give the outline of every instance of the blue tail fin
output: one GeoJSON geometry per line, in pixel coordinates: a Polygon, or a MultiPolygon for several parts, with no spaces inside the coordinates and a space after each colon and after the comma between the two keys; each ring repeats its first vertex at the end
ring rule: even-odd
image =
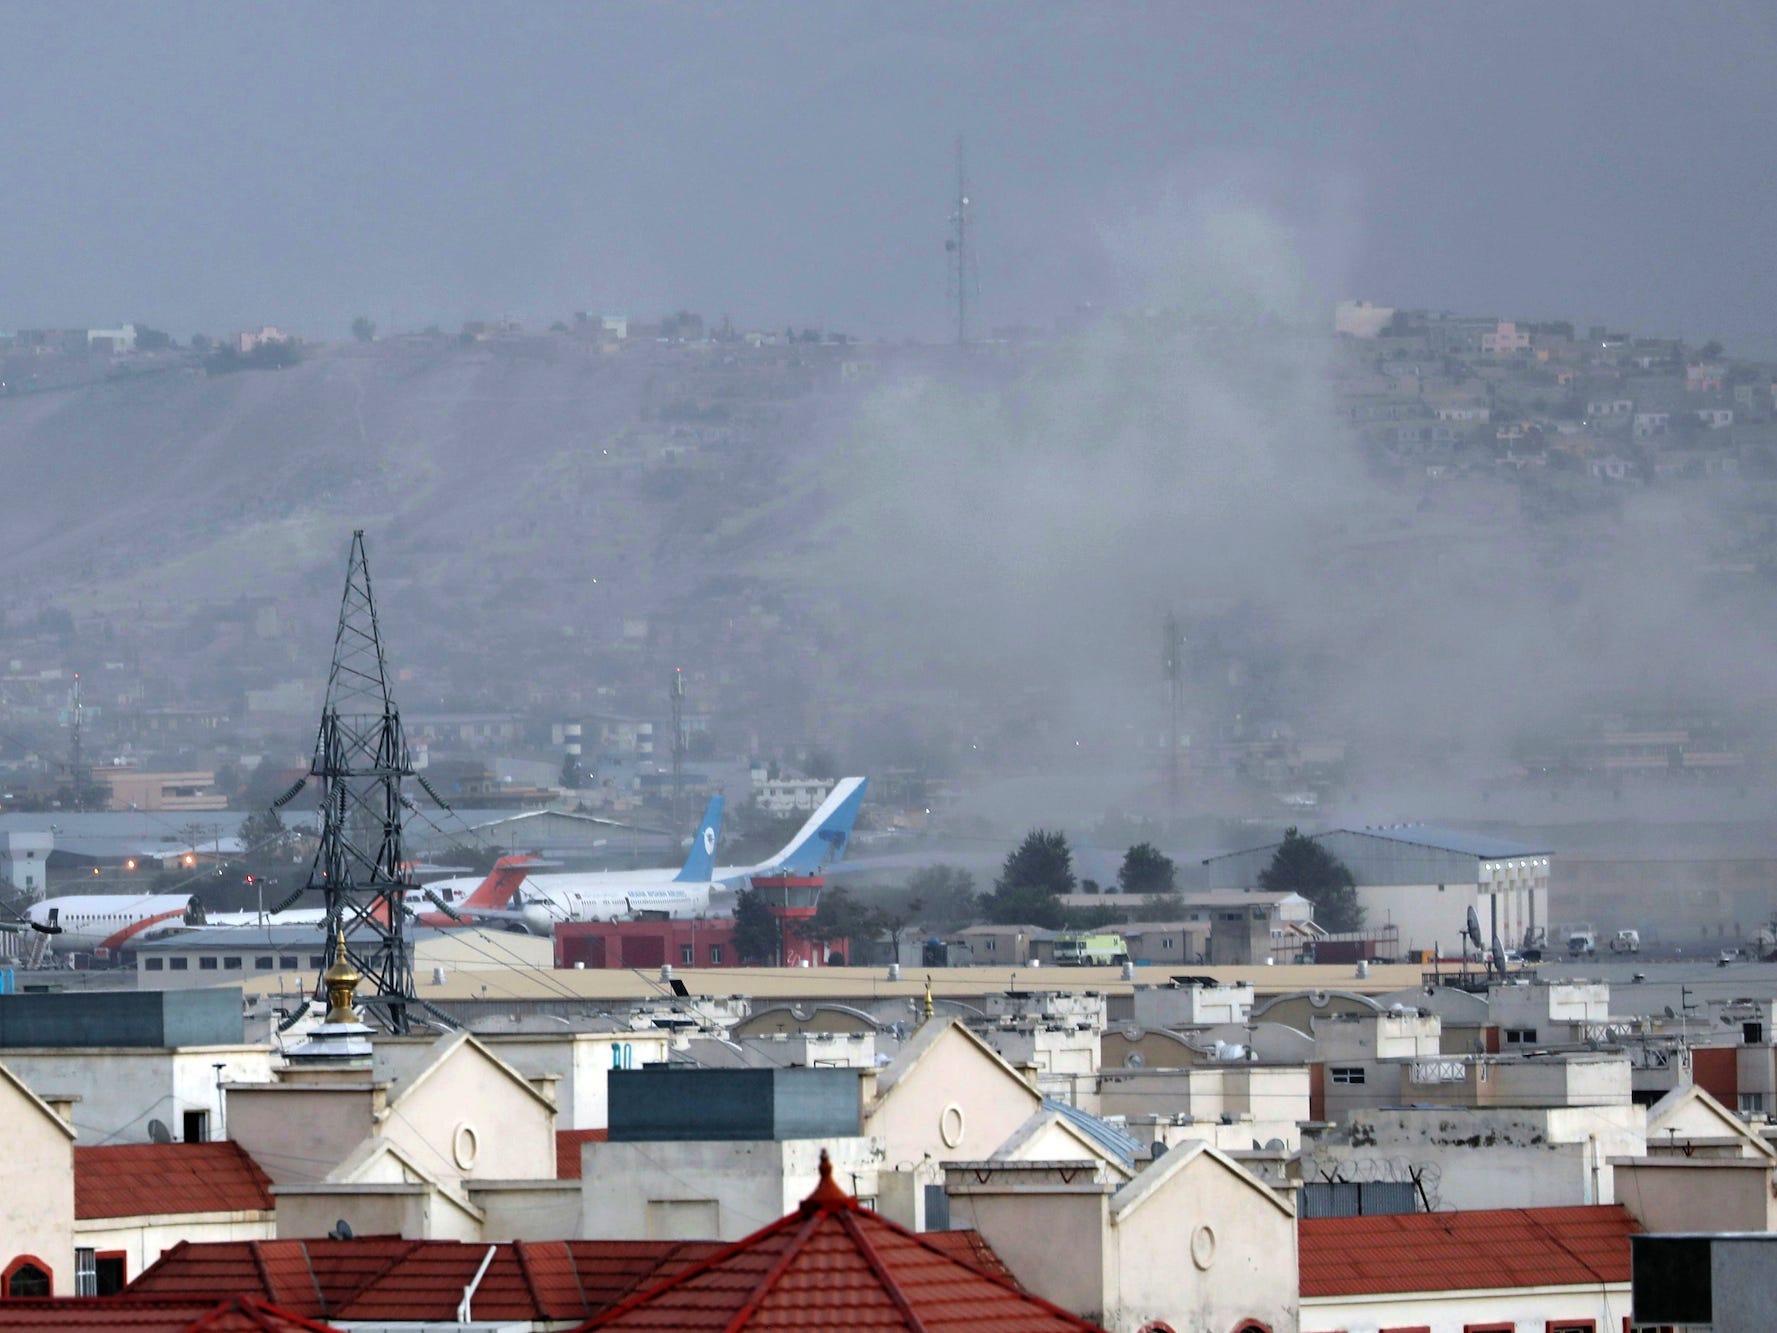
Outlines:
{"type": "Polygon", "coordinates": [[[843,856],[867,786],[867,777],[853,777],[839,780],[821,807],[815,811],[793,839],[776,857],[765,863],[770,869],[793,874],[816,874],[843,856]]]}
{"type": "Polygon", "coordinates": [[[677,882],[708,882],[712,877],[714,869],[714,856],[719,837],[725,799],[719,794],[711,798],[692,843],[691,850],[682,870],[675,878],[677,882]]]}

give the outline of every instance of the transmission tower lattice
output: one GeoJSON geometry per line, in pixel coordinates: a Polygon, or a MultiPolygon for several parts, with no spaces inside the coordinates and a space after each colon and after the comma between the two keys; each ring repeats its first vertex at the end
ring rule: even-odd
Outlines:
{"type": "Polygon", "coordinates": [[[320,781],[321,838],[305,888],[325,894],[326,942],[321,970],[332,965],[343,942],[349,960],[364,976],[365,1008],[394,1032],[407,1032],[415,999],[411,952],[404,932],[404,895],[411,888],[403,845],[403,779],[413,774],[397,707],[391,697],[361,530],[354,532],[325,702],[309,774],[320,781]]]}

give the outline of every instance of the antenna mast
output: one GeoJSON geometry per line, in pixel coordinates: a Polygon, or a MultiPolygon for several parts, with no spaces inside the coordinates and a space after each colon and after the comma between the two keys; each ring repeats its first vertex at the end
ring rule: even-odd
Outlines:
{"type": "Polygon", "coordinates": [[[1167,771],[1169,813],[1176,815],[1179,807],[1181,781],[1179,756],[1181,717],[1183,694],[1183,631],[1176,614],[1169,612],[1164,621],[1162,665],[1167,684],[1169,713],[1167,771]]]}
{"type": "Polygon", "coordinates": [[[73,810],[84,810],[88,776],[84,763],[82,735],[83,712],[80,674],[76,672],[73,678],[70,739],[70,780],[73,810]]]}
{"type": "Polygon", "coordinates": [[[684,763],[687,749],[683,715],[685,692],[682,668],[675,668],[670,690],[672,725],[672,770],[673,786],[671,827],[676,831],[681,827],[684,763]]]}
{"type": "Polygon", "coordinates": [[[949,255],[949,293],[954,301],[958,347],[966,346],[969,340],[969,303],[971,294],[978,296],[978,277],[972,245],[970,210],[971,204],[966,177],[963,139],[959,133],[956,142],[956,196],[950,220],[951,230],[945,247],[949,255]]]}
{"type": "Polygon", "coordinates": [[[342,948],[374,994],[366,1001],[392,1032],[407,1032],[415,996],[411,955],[404,931],[404,893],[411,888],[403,845],[401,780],[414,773],[397,710],[390,693],[361,530],[353,536],[325,703],[309,774],[320,781],[321,836],[305,889],[325,894],[326,935],[322,971],[334,965],[342,948]]]}

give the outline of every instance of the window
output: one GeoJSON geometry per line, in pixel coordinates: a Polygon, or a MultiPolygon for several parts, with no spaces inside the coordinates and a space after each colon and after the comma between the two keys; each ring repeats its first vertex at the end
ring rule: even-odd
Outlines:
{"type": "Polygon", "coordinates": [[[152,971],[158,971],[163,970],[164,960],[159,957],[149,957],[145,959],[144,966],[145,970],[152,971]]]}
{"type": "Polygon", "coordinates": [[[19,1256],[4,1271],[4,1294],[10,1298],[49,1297],[52,1293],[52,1283],[51,1270],[34,1256],[19,1256]]]}
{"type": "Polygon", "coordinates": [[[311,955],[309,958],[309,968],[318,969],[322,967],[324,963],[324,957],[317,955],[311,955]]]}
{"type": "Polygon", "coordinates": [[[200,970],[218,970],[218,961],[216,956],[201,956],[199,959],[199,966],[200,970]]]}
{"type": "Polygon", "coordinates": [[[1759,1021],[1750,1021],[1742,1023],[1743,1035],[1743,1043],[1751,1045],[1763,1044],[1763,1024],[1759,1021]]]}
{"type": "Polygon", "coordinates": [[[1503,1039],[1506,1044],[1534,1044],[1537,1039],[1537,1030],[1533,1028],[1504,1028],[1503,1033],[1503,1039]]]}
{"type": "Polygon", "coordinates": [[[1765,1098],[1763,1093],[1740,1093],[1738,1099],[1738,1110],[1741,1117],[1756,1116],[1763,1116],[1765,1112],[1765,1098]]]}
{"type": "Polygon", "coordinates": [[[1566,1319],[1548,1321],[1545,1327],[1545,1333],[1597,1333],[1596,1321],[1589,1319],[1566,1319]]]}
{"type": "Polygon", "coordinates": [[[224,970],[242,970],[244,961],[242,957],[238,956],[227,956],[224,958],[223,965],[224,970]]]}
{"type": "Polygon", "coordinates": [[[182,957],[176,956],[170,958],[168,961],[169,970],[182,971],[189,969],[189,959],[182,957]]]}
{"type": "Polygon", "coordinates": [[[687,944],[681,946],[681,964],[687,966],[694,965],[695,961],[694,945],[687,944]]]}
{"type": "Polygon", "coordinates": [[[291,955],[279,955],[278,966],[282,968],[294,969],[299,966],[299,960],[297,956],[291,955]]]}
{"type": "Polygon", "coordinates": [[[1516,1333],[1516,1325],[1511,1322],[1497,1322],[1499,1323],[1475,1324],[1464,1324],[1464,1333],[1516,1333]]]}
{"type": "Polygon", "coordinates": [[[713,944],[709,946],[709,961],[712,966],[719,965],[722,961],[722,946],[719,944],[713,944]]]}
{"type": "Polygon", "coordinates": [[[1333,1084],[1354,1086],[1366,1084],[1366,1070],[1362,1067],[1331,1067],[1330,1072],[1330,1079],[1333,1084]]]}
{"type": "Polygon", "coordinates": [[[274,965],[274,961],[273,956],[256,956],[254,964],[256,970],[270,970],[274,965]]]}
{"type": "Polygon", "coordinates": [[[109,1296],[121,1291],[127,1283],[127,1256],[125,1251],[107,1251],[96,1254],[96,1295],[109,1296]]]}
{"type": "Polygon", "coordinates": [[[207,1110],[188,1110],[183,1113],[183,1138],[185,1142],[192,1143],[207,1141],[207,1110]]]}
{"type": "Polygon", "coordinates": [[[96,1253],[92,1248],[75,1248],[76,1270],[76,1296],[97,1296],[96,1253]]]}

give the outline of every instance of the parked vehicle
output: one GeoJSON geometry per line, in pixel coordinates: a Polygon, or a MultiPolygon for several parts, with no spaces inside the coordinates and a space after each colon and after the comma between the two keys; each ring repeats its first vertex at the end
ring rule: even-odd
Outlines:
{"type": "Polygon", "coordinates": [[[1639,934],[1636,929],[1622,929],[1617,931],[1609,943],[1609,951],[1614,954],[1638,954],[1641,946],[1639,934]]]}
{"type": "Polygon", "coordinates": [[[1054,962],[1061,966],[1112,966],[1128,961],[1127,944],[1121,935],[1112,933],[1067,933],[1057,937],[1054,942],[1054,962]]]}
{"type": "Polygon", "coordinates": [[[1580,926],[1570,929],[1567,938],[1567,949],[1570,957],[1594,956],[1596,952],[1596,932],[1589,926],[1580,926]]]}

